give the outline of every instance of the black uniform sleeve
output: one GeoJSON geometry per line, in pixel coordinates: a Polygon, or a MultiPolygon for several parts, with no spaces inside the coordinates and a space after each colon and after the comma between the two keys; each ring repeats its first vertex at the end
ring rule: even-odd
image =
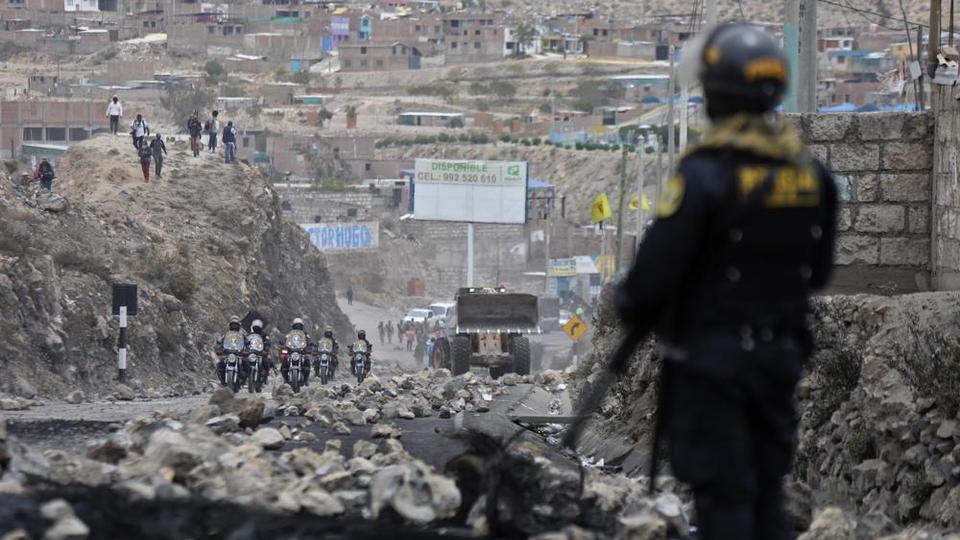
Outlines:
{"type": "Polygon", "coordinates": [[[680,182],[681,193],[676,201],[664,200],[658,201],[658,217],[646,233],[638,251],[634,265],[623,282],[615,290],[615,302],[618,313],[624,322],[645,331],[651,331],[663,314],[664,309],[676,295],[677,290],[701,247],[706,212],[708,207],[704,182],[712,179],[702,167],[682,165],[680,172],[671,182],[680,182]],[[664,205],[674,207],[664,209],[664,205]]]}
{"type": "Polygon", "coordinates": [[[822,234],[813,263],[810,285],[814,290],[822,289],[827,285],[833,273],[838,209],[838,192],[833,174],[825,167],[818,162],[818,168],[822,184],[822,197],[821,202],[824,210],[821,225],[822,234]]]}

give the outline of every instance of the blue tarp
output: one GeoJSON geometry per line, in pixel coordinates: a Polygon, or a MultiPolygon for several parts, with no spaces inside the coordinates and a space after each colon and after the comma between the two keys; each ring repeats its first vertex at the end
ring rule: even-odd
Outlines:
{"type": "Polygon", "coordinates": [[[876,112],[881,110],[880,107],[874,104],[866,104],[857,108],[855,112],[876,112]]]}
{"type": "Polygon", "coordinates": [[[848,103],[845,103],[830,107],[822,107],[818,109],[818,112],[824,112],[828,113],[833,112],[855,112],[857,108],[854,104],[848,103]]]}
{"type": "Polygon", "coordinates": [[[645,96],[641,101],[642,104],[660,104],[665,102],[661,99],[657,97],[653,96],[645,96]]]}

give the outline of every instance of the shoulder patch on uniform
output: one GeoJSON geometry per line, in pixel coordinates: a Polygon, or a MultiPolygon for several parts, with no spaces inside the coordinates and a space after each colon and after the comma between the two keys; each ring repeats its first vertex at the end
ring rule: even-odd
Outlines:
{"type": "Polygon", "coordinates": [[[685,181],[682,175],[677,174],[670,178],[665,185],[657,204],[657,218],[668,218],[675,214],[681,207],[685,191],[685,181]]]}

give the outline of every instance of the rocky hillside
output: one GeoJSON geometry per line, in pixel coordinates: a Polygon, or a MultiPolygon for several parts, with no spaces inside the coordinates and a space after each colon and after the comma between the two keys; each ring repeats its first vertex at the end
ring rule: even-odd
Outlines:
{"type": "MultiPolygon", "coordinates": [[[[957,530],[960,525],[960,457],[960,338],[957,331],[960,295],[953,293],[931,293],[896,297],[830,297],[817,302],[813,322],[818,348],[799,390],[801,416],[800,445],[792,484],[795,498],[802,502],[793,513],[802,529],[810,524],[810,505],[836,504],[854,510],[858,517],[851,522],[859,538],[876,538],[904,526],[957,530]]],[[[649,343],[635,358],[628,377],[615,387],[602,409],[600,431],[621,436],[643,448],[649,437],[658,363],[649,343]]],[[[608,301],[593,320],[596,327],[595,352],[581,364],[573,385],[579,388],[592,379],[617,339],[619,333],[608,301]]]]}
{"type": "Polygon", "coordinates": [[[190,392],[207,386],[214,376],[212,346],[230,316],[257,309],[272,323],[287,325],[293,316],[302,316],[314,329],[333,324],[341,333],[349,330],[348,322],[337,306],[325,262],[301,230],[280,220],[279,201],[262,176],[247,164],[225,165],[220,158],[206,154],[194,159],[184,142],[169,143],[164,179],[145,183],[128,138],[103,136],[72,146],[60,165],[54,189],[69,202],[64,210],[58,201],[43,200],[5,177],[0,184],[0,336],[0,355],[5,376],[0,379],[0,393],[62,397],[78,386],[93,396],[111,389],[115,377],[116,320],[110,314],[112,283],[137,283],[140,287],[140,313],[131,319],[129,335],[131,384],[137,392],[148,395],[190,392]]]}

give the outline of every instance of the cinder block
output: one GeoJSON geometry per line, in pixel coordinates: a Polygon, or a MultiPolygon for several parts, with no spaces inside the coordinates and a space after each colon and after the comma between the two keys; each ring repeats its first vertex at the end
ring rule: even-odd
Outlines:
{"type": "Polygon", "coordinates": [[[908,232],[915,234],[928,234],[930,230],[929,216],[930,212],[927,207],[912,207],[908,209],[908,232]]]}
{"type": "Polygon", "coordinates": [[[930,174],[883,174],[881,177],[881,188],[882,200],[890,202],[929,202],[932,182],[930,174]]]}
{"type": "Polygon", "coordinates": [[[905,207],[897,205],[870,204],[868,205],[862,205],[858,208],[855,223],[855,231],[863,233],[879,233],[902,232],[905,228],[905,207]]]}
{"type": "Polygon", "coordinates": [[[906,119],[906,113],[866,113],[858,115],[859,119],[859,132],[861,140],[865,141],[888,140],[901,140],[903,136],[903,130],[906,119]]]}
{"type": "Polygon", "coordinates": [[[875,265],[879,263],[879,239],[875,237],[871,236],[851,234],[842,234],[838,236],[836,261],[838,265],[867,264],[871,264],[875,265]]]}
{"type": "Polygon", "coordinates": [[[870,172],[879,170],[880,160],[880,147],[876,144],[833,144],[830,149],[830,166],[833,171],[844,172],[870,172]]]}
{"type": "Polygon", "coordinates": [[[837,141],[844,140],[854,121],[855,115],[845,114],[825,113],[827,114],[812,114],[804,115],[805,130],[809,140],[817,142],[826,141],[837,141]]]}
{"type": "Polygon", "coordinates": [[[887,238],[880,238],[880,264],[887,266],[905,266],[928,267],[930,258],[930,239],[921,237],[901,237],[887,238]]]}
{"type": "Polygon", "coordinates": [[[886,143],[883,149],[883,168],[887,170],[919,170],[930,169],[932,166],[932,146],[928,143],[886,143]]]}

